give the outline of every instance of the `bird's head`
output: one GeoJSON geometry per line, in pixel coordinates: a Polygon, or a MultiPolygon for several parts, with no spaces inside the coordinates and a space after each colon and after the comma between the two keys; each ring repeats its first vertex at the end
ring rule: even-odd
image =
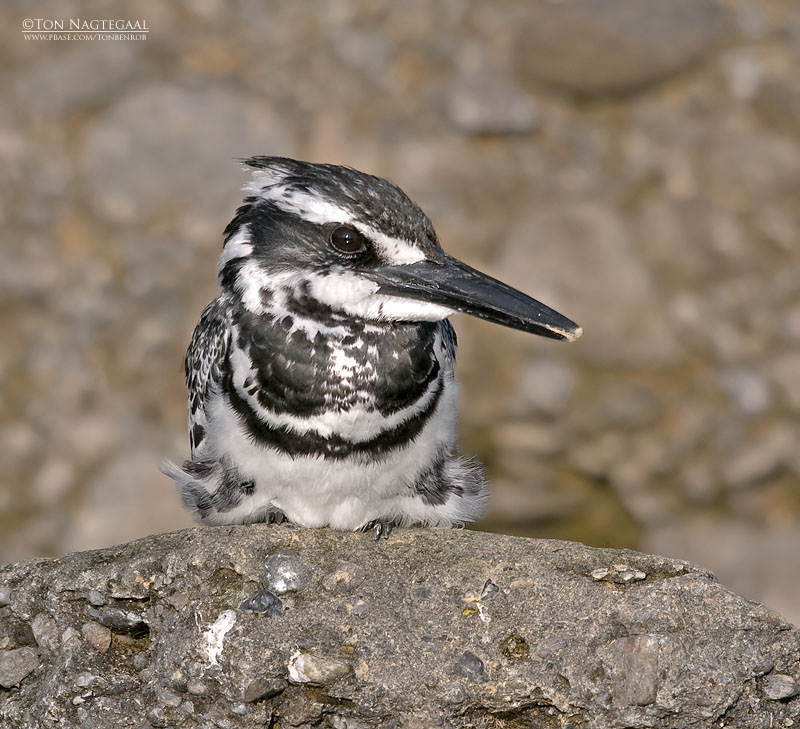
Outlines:
{"type": "Polygon", "coordinates": [[[443,252],[429,218],[399,188],[385,180],[346,167],[324,164],[313,164],[280,157],[252,157],[244,163],[255,172],[245,189],[249,196],[228,227],[218,270],[222,287],[241,301],[244,307],[257,315],[302,310],[331,312],[338,317],[350,317],[373,321],[438,321],[460,311],[510,327],[556,339],[575,340],[582,330],[567,318],[522,293],[473,269],[443,252]]]}

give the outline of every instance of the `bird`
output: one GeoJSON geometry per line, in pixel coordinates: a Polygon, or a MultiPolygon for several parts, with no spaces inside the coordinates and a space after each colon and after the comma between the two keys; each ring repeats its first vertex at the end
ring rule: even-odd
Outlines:
{"type": "Polygon", "coordinates": [[[226,228],[217,270],[221,293],[203,310],[185,357],[190,457],[179,466],[165,459],[160,469],[175,481],[182,502],[201,523],[212,525],[289,522],[301,526],[372,532],[376,540],[389,535],[395,526],[460,527],[481,517],[489,506],[488,485],[482,464],[459,453],[456,442],[458,384],[453,376],[457,342],[449,317],[458,311],[512,328],[557,340],[575,341],[583,330],[574,322],[536,300],[444,253],[430,219],[399,187],[386,180],[348,167],[257,155],[241,161],[252,177],[244,186],[245,199],[226,228]]]}

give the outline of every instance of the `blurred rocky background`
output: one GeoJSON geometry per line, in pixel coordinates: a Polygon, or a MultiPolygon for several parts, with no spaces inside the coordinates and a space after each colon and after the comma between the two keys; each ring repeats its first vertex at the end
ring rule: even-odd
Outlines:
{"type": "Polygon", "coordinates": [[[493,485],[493,510],[477,528],[635,548],[702,562],[730,587],[800,622],[800,4],[792,0],[592,0],[472,2],[236,1],[39,2],[7,0],[1,6],[3,40],[0,52],[0,216],[3,234],[0,267],[0,562],[101,546],[189,524],[157,462],[164,454],[178,460],[188,451],[181,360],[193,326],[206,302],[216,295],[215,261],[245,178],[234,159],[255,154],[278,154],[351,165],[396,181],[428,212],[447,250],[545,301],[584,325],[584,338],[569,347],[459,317],[462,449],[487,461],[493,485]],[[151,29],[146,41],[31,41],[21,35],[24,18],[143,18],[151,29]]]}

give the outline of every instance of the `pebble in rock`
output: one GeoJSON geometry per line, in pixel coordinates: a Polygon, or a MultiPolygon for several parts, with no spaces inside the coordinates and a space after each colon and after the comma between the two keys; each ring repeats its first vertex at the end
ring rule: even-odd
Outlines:
{"type": "Polygon", "coordinates": [[[163,707],[156,707],[149,710],[146,714],[147,721],[154,727],[160,728],[170,726],[163,707]]]}
{"type": "Polygon", "coordinates": [[[80,633],[72,627],[68,627],[61,635],[61,640],[62,648],[67,652],[73,652],[81,647],[80,633]]]}
{"type": "Polygon", "coordinates": [[[288,684],[286,680],[278,678],[273,679],[265,678],[259,678],[250,682],[244,690],[243,699],[244,703],[250,703],[271,698],[281,693],[287,688],[288,684]]]}
{"type": "Polygon", "coordinates": [[[11,587],[7,586],[0,586],[0,607],[10,604],[12,594],[11,587]]]}
{"type": "Polygon", "coordinates": [[[298,687],[290,687],[285,693],[280,707],[281,717],[288,726],[317,726],[323,717],[330,709],[330,704],[324,704],[312,694],[302,690],[298,687]]]}
{"type": "Polygon", "coordinates": [[[630,567],[626,564],[615,564],[610,567],[602,567],[594,569],[590,573],[591,578],[598,581],[605,581],[623,584],[644,580],[647,578],[647,574],[640,570],[630,567]]]}
{"type": "Polygon", "coordinates": [[[39,658],[37,652],[33,648],[27,647],[22,648],[6,651],[0,651],[0,686],[7,689],[18,685],[33,671],[39,666],[39,658]]]}
{"type": "Polygon", "coordinates": [[[291,553],[278,553],[270,556],[266,562],[266,581],[268,586],[275,594],[280,595],[289,592],[302,590],[308,583],[310,579],[310,571],[303,561],[296,555],[291,553]]]}
{"type": "Polygon", "coordinates": [[[201,679],[197,678],[191,678],[187,683],[187,692],[192,695],[197,696],[202,696],[208,694],[208,689],[205,684],[201,679]]]}
{"type": "Polygon", "coordinates": [[[453,667],[453,672],[458,675],[473,681],[477,681],[482,682],[487,680],[484,664],[478,656],[471,652],[465,650],[456,661],[453,667]]]}
{"type": "Polygon", "coordinates": [[[38,613],[34,618],[31,625],[36,642],[40,647],[50,651],[57,651],[60,645],[58,630],[55,619],[50,615],[46,613],[38,613]]]}
{"type": "Polygon", "coordinates": [[[176,694],[168,690],[159,690],[157,696],[159,704],[165,707],[178,708],[182,702],[180,697],[176,694]]]}
{"type": "Polygon", "coordinates": [[[79,688],[89,688],[96,681],[98,677],[90,672],[86,671],[77,675],[74,681],[74,685],[79,688]]]}
{"type": "Polygon", "coordinates": [[[490,578],[485,581],[480,594],[480,600],[484,600],[489,598],[495,595],[499,590],[499,588],[490,578]]]}
{"type": "Polygon", "coordinates": [[[789,675],[781,674],[772,674],[762,678],[762,691],[765,698],[772,700],[778,700],[790,698],[800,694],[800,684],[789,675]]]}
{"type": "Polygon", "coordinates": [[[92,589],[87,594],[87,600],[90,605],[97,607],[101,607],[106,604],[107,600],[99,591],[92,589]]]}
{"type": "Polygon", "coordinates": [[[81,631],[85,639],[100,653],[105,653],[108,649],[111,642],[112,634],[110,629],[94,621],[89,621],[82,626],[81,631]]]}
{"type": "Polygon", "coordinates": [[[139,614],[133,611],[127,611],[119,608],[107,607],[102,607],[97,613],[97,619],[99,623],[105,626],[114,632],[136,638],[143,637],[149,633],[149,627],[139,614]]]}
{"type": "Polygon", "coordinates": [[[340,678],[349,675],[352,671],[350,664],[337,659],[332,659],[316,656],[310,653],[304,653],[297,651],[291,657],[288,663],[288,671],[290,679],[295,683],[306,683],[323,686],[334,682],[340,678]]]}
{"type": "Polygon", "coordinates": [[[240,604],[239,609],[246,612],[263,613],[269,616],[276,617],[282,615],[284,611],[284,607],[282,601],[274,594],[268,590],[264,589],[258,591],[247,598],[240,604]]]}
{"type": "Polygon", "coordinates": [[[170,676],[170,682],[171,687],[180,693],[186,693],[187,689],[187,683],[188,679],[185,673],[178,667],[170,676]]]}

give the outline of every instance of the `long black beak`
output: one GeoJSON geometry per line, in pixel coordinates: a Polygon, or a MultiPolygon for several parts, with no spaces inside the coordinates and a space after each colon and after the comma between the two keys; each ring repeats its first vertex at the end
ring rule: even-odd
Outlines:
{"type": "Polygon", "coordinates": [[[433,303],[512,328],[554,339],[572,341],[581,336],[582,330],[577,324],[550,308],[521,292],[468,266],[437,248],[434,259],[403,265],[381,267],[362,274],[379,284],[379,293],[433,303]]]}

